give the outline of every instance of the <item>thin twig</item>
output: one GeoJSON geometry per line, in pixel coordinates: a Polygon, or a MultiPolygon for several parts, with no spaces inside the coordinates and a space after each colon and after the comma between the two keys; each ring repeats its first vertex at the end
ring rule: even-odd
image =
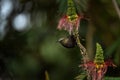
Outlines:
{"type": "Polygon", "coordinates": [[[76,39],[77,44],[80,49],[81,54],[83,58],[84,63],[85,63],[89,60],[88,55],[86,49],[80,42],[79,35],[78,31],[75,31],[74,35],[76,39]]]}
{"type": "Polygon", "coordinates": [[[116,1],[117,0],[112,0],[114,7],[120,19],[120,10],[118,5],[116,1]]]}
{"type": "MultiPolygon", "coordinates": [[[[74,34],[78,47],[80,48],[80,51],[83,59],[83,64],[86,64],[89,60],[88,54],[86,48],[80,43],[79,34],[78,31],[75,31],[74,34]]],[[[87,79],[90,80],[90,75],[89,75],[89,71],[87,71],[87,79]]],[[[87,69],[86,69],[87,70],[87,69]]]]}

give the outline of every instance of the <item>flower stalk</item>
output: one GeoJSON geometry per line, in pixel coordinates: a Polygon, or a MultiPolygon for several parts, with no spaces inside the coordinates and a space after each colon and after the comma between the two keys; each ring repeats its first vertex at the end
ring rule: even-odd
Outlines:
{"type": "Polygon", "coordinates": [[[106,72],[108,67],[110,66],[111,67],[116,67],[111,60],[104,61],[103,50],[100,44],[97,43],[96,46],[96,54],[94,60],[95,61],[89,61],[85,63],[84,63],[81,65],[79,66],[81,66],[85,69],[83,70],[86,70],[88,76],[88,80],[103,80],[103,78],[106,72]]]}
{"type": "Polygon", "coordinates": [[[89,62],[89,59],[86,48],[82,45],[80,41],[79,36],[78,30],[76,30],[76,32],[75,30],[73,34],[76,40],[76,42],[80,50],[80,52],[83,58],[83,62],[86,63],[88,60],[89,62]]]}
{"type": "MultiPolygon", "coordinates": [[[[103,78],[106,72],[108,67],[110,66],[115,67],[115,66],[112,62],[111,60],[104,61],[103,50],[100,44],[98,42],[96,45],[96,54],[94,60],[95,61],[90,61],[90,59],[87,52],[86,48],[82,45],[79,38],[79,34],[80,22],[81,18],[85,18],[82,16],[78,15],[78,14],[75,7],[73,0],[67,0],[67,8],[68,6],[66,14],[63,16],[62,16],[60,20],[57,28],[60,30],[62,29],[68,31],[70,36],[73,35],[77,45],[79,47],[81,55],[82,55],[83,63],[83,64],[79,66],[83,67],[86,72],[87,76],[87,79],[90,80],[103,80],[103,78]]],[[[68,45],[68,42],[73,42],[75,41],[71,40],[71,38],[66,38],[68,39],[63,39],[59,41],[67,42],[68,45]]],[[[68,46],[65,47],[71,47],[71,44],[68,46]]]]}
{"type": "Polygon", "coordinates": [[[67,0],[67,11],[65,15],[64,13],[64,17],[63,15],[59,21],[58,27],[56,27],[60,30],[63,29],[69,32],[70,36],[72,34],[74,30],[78,30],[80,22],[80,18],[81,20],[82,16],[78,15],[74,4],[73,0],[67,0]]]}

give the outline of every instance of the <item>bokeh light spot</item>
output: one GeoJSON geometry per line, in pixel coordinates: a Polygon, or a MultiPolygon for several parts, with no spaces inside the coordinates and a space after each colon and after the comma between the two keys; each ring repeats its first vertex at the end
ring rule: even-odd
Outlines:
{"type": "Polygon", "coordinates": [[[13,21],[13,28],[18,31],[23,31],[29,28],[30,26],[29,27],[30,22],[30,18],[29,14],[20,14],[16,16],[13,21]]]}
{"type": "Polygon", "coordinates": [[[6,19],[9,15],[11,12],[13,8],[13,5],[11,0],[2,0],[1,3],[1,10],[0,15],[1,13],[0,17],[3,19],[6,19]]]}

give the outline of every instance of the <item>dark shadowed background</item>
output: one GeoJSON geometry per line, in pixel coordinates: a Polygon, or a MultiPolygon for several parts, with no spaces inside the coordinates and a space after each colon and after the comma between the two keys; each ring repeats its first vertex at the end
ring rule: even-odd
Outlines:
{"type": "MultiPolygon", "coordinates": [[[[77,47],[69,49],[64,47],[60,44],[58,43],[58,39],[62,37],[66,36],[69,34],[65,31],[61,31],[57,30],[57,27],[59,19],[65,12],[66,8],[66,0],[0,0],[0,80],[55,80],[72,80],[82,72],[81,68],[77,67],[80,65],[81,61],[81,56],[79,50],[77,47]],[[49,78],[50,79],[45,79],[48,74],[49,78]]],[[[91,61],[94,57],[95,51],[95,46],[96,42],[99,42],[102,46],[104,50],[104,53],[105,59],[112,59],[113,61],[117,66],[116,68],[108,68],[108,71],[106,75],[108,77],[120,77],[120,19],[117,13],[113,3],[112,0],[74,0],[77,2],[76,5],[78,12],[84,14],[87,18],[88,19],[81,20],[80,28],[79,30],[82,44],[86,47],[88,52],[91,59],[91,61]]],[[[116,0],[119,8],[120,6],[120,0],[116,0]]]]}

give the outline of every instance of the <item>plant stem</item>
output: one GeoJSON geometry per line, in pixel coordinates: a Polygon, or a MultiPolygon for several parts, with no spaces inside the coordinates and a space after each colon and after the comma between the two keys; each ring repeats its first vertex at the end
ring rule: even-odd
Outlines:
{"type": "MultiPolygon", "coordinates": [[[[83,63],[86,64],[89,60],[88,54],[86,49],[80,42],[79,35],[78,31],[75,31],[73,34],[76,40],[76,42],[79,48],[80,48],[80,52],[82,56],[83,60],[83,63]]],[[[87,80],[91,80],[91,78],[89,74],[89,72],[86,68],[87,76],[87,80]]]]}
{"type": "Polygon", "coordinates": [[[112,0],[114,7],[120,19],[120,10],[118,5],[116,1],[117,0],[112,0]]]}
{"type": "Polygon", "coordinates": [[[81,54],[83,58],[84,63],[87,63],[85,62],[89,61],[88,55],[86,49],[80,42],[79,35],[78,31],[76,31],[72,34],[75,36],[76,42],[78,46],[80,49],[81,54]]]}

